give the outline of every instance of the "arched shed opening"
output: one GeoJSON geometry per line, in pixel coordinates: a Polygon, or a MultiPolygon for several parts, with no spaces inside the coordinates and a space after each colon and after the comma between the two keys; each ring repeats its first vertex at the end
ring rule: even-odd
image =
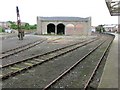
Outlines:
{"type": "Polygon", "coordinates": [[[55,25],[51,23],[47,25],[47,33],[50,34],[55,34],[55,25]]]}
{"type": "Polygon", "coordinates": [[[57,34],[61,35],[64,34],[65,34],[65,25],[61,23],[57,25],[57,34]]]}

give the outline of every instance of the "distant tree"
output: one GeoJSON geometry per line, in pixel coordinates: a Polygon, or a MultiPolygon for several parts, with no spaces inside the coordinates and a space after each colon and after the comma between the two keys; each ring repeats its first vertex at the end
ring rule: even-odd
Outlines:
{"type": "Polygon", "coordinates": [[[99,25],[95,28],[96,30],[96,31],[100,33],[105,32],[105,28],[103,26],[105,25],[99,25]]]}
{"type": "MultiPolygon", "coordinates": [[[[31,25],[29,23],[25,23],[25,25],[21,25],[21,29],[30,30],[30,29],[33,30],[37,28],[37,24],[31,25]]],[[[10,23],[10,28],[13,29],[17,29],[17,27],[18,27],[16,23],[12,21],[8,21],[6,22],[10,23]]]]}
{"type": "Polygon", "coordinates": [[[11,21],[7,21],[9,24],[10,22],[10,28],[13,29],[17,29],[17,26],[15,22],[11,21]]]}
{"type": "Polygon", "coordinates": [[[25,23],[25,27],[26,27],[30,26],[29,23],[25,23]]]}
{"type": "Polygon", "coordinates": [[[13,22],[11,21],[7,21],[8,23],[13,24],[13,22]]]}
{"type": "Polygon", "coordinates": [[[29,23],[25,23],[25,29],[28,30],[30,29],[30,27],[29,23]]]}
{"type": "Polygon", "coordinates": [[[33,24],[35,25],[31,25],[30,28],[31,29],[36,29],[37,28],[37,24],[33,24]]]}
{"type": "Polygon", "coordinates": [[[9,27],[12,29],[17,29],[17,26],[15,22],[12,22],[11,26],[9,27]]]}
{"type": "Polygon", "coordinates": [[[26,29],[25,26],[21,25],[21,29],[26,29]]]}

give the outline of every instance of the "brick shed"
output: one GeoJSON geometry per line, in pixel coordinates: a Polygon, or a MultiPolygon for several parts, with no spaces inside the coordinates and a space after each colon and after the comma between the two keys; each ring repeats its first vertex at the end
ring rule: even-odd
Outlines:
{"type": "Polygon", "coordinates": [[[61,35],[61,34],[68,35],[91,35],[91,17],[84,18],[76,17],[37,17],[37,34],[53,34],[58,35],[56,34],[61,35]]]}

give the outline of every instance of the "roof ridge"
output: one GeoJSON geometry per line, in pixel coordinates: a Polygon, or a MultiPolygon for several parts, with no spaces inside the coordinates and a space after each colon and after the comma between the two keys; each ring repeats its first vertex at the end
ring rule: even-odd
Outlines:
{"type": "Polygon", "coordinates": [[[60,16],[52,17],[54,16],[48,17],[43,17],[39,16],[38,18],[40,18],[42,20],[57,21],[59,20],[60,21],[88,21],[88,18],[75,17],[70,17],[64,16],[58,17],[60,16]]]}

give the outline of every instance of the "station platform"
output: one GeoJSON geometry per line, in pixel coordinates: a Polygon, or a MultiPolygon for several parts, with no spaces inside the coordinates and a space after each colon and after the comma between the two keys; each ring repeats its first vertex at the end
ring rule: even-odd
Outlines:
{"type": "Polygon", "coordinates": [[[117,34],[113,34],[116,36],[115,37],[112,44],[107,58],[103,73],[98,87],[99,89],[102,88],[107,89],[110,90],[108,89],[113,90],[119,90],[119,87],[118,83],[119,85],[118,80],[118,45],[119,35],[117,34]]]}

